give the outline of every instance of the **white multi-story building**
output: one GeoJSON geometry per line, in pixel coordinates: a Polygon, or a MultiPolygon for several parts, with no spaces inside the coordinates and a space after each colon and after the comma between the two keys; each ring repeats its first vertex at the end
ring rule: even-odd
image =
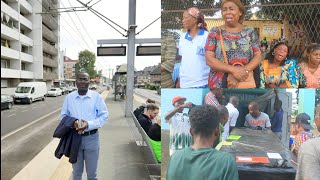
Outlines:
{"type": "Polygon", "coordinates": [[[58,79],[59,44],[60,40],[59,36],[60,32],[60,22],[58,14],[47,13],[49,10],[53,12],[59,7],[59,0],[1,0],[1,88],[15,88],[20,82],[35,81],[43,81],[47,83],[48,88],[53,85],[53,82],[58,79]]]}

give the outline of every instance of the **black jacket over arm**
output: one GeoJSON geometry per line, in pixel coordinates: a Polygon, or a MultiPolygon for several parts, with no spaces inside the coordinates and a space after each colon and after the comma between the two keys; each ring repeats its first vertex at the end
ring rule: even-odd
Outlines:
{"type": "Polygon", "coordinates": [[[59,159],[64,155],[69,158],[69,162],[73,164],[77,162],[77,158],[80,145],[81,145],[82,137],[74,128],[72,128],[74,123],[77,119],[72,117],[66,116],[61,120],[53,135],[53,137],[60,138],[60,141],[58,146],[56,149],[55,153],[55,157],[59,159]]]}

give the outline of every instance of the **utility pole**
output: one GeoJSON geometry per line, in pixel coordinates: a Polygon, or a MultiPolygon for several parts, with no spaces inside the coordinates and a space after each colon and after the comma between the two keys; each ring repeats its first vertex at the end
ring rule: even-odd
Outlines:
{"type": "Polygon", "coordinates": [[[129,0],[129,4],[128,25],[128,41],[127,70],[127,76],[126,97],[125,116],[130,118],[131,114],[130,112],[133,108],[133,97],[134,77],[134,70],[135,50],[135,30],[137,26],[136,23],[136,0],[129,0]]]}

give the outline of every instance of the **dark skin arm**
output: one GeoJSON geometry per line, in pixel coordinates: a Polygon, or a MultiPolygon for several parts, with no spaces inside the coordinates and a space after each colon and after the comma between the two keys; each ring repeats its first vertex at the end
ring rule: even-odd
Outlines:
{"type": "Polygon", "coordinates": [[[184,104],[174,108],[173,110],[168,112],[165,117],[166,122],[167,121],[175,115],[175,113],[182,111],[184,108],[191,108],[192,104],[191,102],[184,104]]]}
{"type": "Polygon", "coordinates": [[[229,74],[231,74],[239,81],[243,81],[248,78],[248,74],[246,71],[245,67],[237,67],[230,65],[226,64],[223,62],[222,62],[215,57],[215,53],[211,51],[206,51],[205,56],[207,65],[217,71],[220,71],[225,72],[229,74]]]}

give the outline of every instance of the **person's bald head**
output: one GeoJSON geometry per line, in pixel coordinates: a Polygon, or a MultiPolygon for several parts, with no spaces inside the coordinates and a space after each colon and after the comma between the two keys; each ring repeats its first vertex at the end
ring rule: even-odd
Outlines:
{"type": "Polygon", "coordinates": [[[229,113],[227,108],[225,106],[221,105],[217,107],[217,109],[219,113],[219,120],[222,125],[225,125],[227,122],[229,117],[229,113]]]}
{"type": "Polygon", "coordinates": [[[236,96],[231,96],[229,100],[229,103],[233,104],[235,108],[237,108],[239,104],[239,98],[236,96]]]}
{"type": "Polygon", "coordinates": [[[254,101],[250,103],[248,107],[249,113],[250,113],[252,117],[256,118],[260,116],[260,112],[258,103],[254,101]]]}

